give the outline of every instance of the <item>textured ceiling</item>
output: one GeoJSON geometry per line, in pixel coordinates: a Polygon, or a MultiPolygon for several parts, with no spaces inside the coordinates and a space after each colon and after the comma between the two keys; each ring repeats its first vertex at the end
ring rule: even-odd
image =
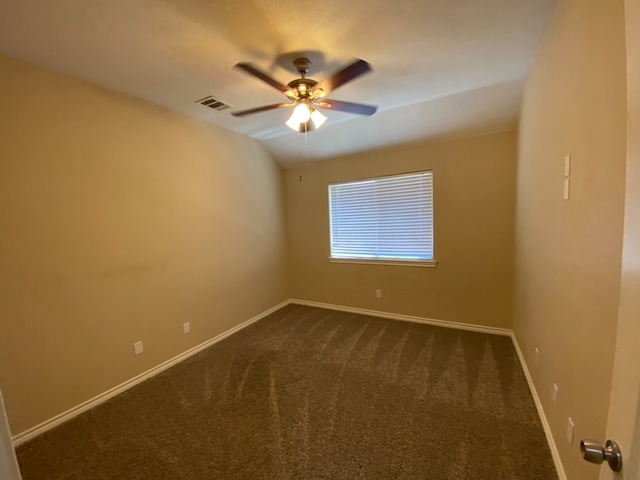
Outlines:
{"type": "Polygon", "coordinates": [[[315,159],[422,139],[480,134],[512,128],[516,123],[523,81],[555,5],[555,0],[334,0],[306,3],[288,0],[9,0],[0,3],[0,52],[123,92],[263,141],[268,150],[283,163],[306,159],[315,159]],[[193,102],[210,94],[240,109],[285,101],[283,94],[231,66],[241,61],[252,62],[285,84],[298,75],[290,62],[302,52],[312,60],[309,76],[321,81],[354,58],[366,59],[374,71],[332,92],[329,98],[378,105],[378,113],[370,118],[324,111],[329,119],[321,129],[303,138],[283,125],[291,110],[278,110],[241,118],[232,117],[228,111],[216,112],[193,102]]]}

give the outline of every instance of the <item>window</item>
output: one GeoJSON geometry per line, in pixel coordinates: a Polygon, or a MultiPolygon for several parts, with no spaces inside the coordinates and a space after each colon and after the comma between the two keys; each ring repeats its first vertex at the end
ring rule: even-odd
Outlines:
{"type": "Polygon", "coordinates": [[[329,185],[331,260],[410,262],[426,262],[433,265],[433,226],[432,171],[419,172],[329,185]]]}

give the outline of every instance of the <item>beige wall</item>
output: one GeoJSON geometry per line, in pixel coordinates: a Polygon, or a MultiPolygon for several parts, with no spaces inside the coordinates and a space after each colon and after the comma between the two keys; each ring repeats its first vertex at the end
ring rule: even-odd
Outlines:
{"type": "Polygon", "coordinates": [[[514,218],[516,139],[514,132],[498,134],[440,143],[425,143],[363,153],[322,162],[301,164],[285,171],[284,184],[287,212],[287,231],[291,285],[293,296],[298,299],[452,321],[499,327],[510,327],[514,218]],[[432,169],[434,173],[434,207],[436,268],[329,263],[328,183],[421,170],[432,169]],[[375,299],[375,289],[382,289],[382,299],[375,299]]]}
{"type": "Polygon", "coordinates": [[[0,380],[12,429],[16,434],[117,385],[285,300],[284,232],[279,169],[256,141],[77,80],[0,57],[0,132],[0,354],[0,380]],[[145,354],[133,356],[133,342],[144,340],[145,354]],[[192,334],[182,335],[182,322],[191,321],[192,334]]]}
{"type": "Polygon", "coordinates": [[[615,342],[620,283],[625,177],[626,107],[624,13],[622,0],[561,0],[541,46],[526,85],[521,119],[519,145],[514,312],[514,329],[539,393],[569,479],[584,480],[597,478],[599,469],[580,460],[578,441],[584,437],[604,440],[615,342]],[[563,202],[564,157],[572,154],[571,199],[563,202]],[[575,423],[575,442],[572,447],[564,437],[569,415],[575,423]],[[559,386],[558,403],[553,405],[550,394],[553,382],[559,386]],[[540,349],[539,366],[535,366],[533,353],[536,346],[540,349]]]}

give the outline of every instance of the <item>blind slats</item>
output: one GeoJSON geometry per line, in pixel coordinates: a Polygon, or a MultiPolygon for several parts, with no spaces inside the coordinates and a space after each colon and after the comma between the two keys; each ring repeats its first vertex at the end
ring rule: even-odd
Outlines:
{"type": "Polygon", "coordinates": [[[426,171],[417,173],[353,182],[329,185],[331,236],[331,256],[335,258],[418,260],[433,260],[433,215],[432,192],[432,172],[426,171]]]}

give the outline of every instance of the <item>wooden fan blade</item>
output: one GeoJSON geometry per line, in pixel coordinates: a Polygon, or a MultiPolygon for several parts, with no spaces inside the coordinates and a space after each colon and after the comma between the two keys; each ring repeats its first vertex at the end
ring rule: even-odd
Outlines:
{"type": "Polygon", "coordinates": [[[287,86],[279,82],[266,73],[248,63],[238,63],[234,67],[241,69],[266,83],[276,89],[284,93],[290,89],[287,86]]]}
{"type": "Polygon", "coordinates": [[[293,106],[296,105],[293,103],[282,103],[278,104],[273,104],[254,108],[233,112],[231,112],[231,115],[238,117],[249,115],[262,112],[276,109],[281,108],[293,106]]]}
{"type": "Polygon", "coordinates": [[[328,109],[361,115],[370,116],[377,112],[377,106],[374,106],[356,103],[340,101],[336,100],[324,99],[315,105],[319,106],[319,107],[328,109]]]}
{"type": "Polygon", "coordinates": [[[348,82],[372,70],[371,67],[365,60],[358,59],[330,77],[321,82],[310,91],[314,92],[318,90],[323,90],[325,95],[327,94],[348,82]]]}

